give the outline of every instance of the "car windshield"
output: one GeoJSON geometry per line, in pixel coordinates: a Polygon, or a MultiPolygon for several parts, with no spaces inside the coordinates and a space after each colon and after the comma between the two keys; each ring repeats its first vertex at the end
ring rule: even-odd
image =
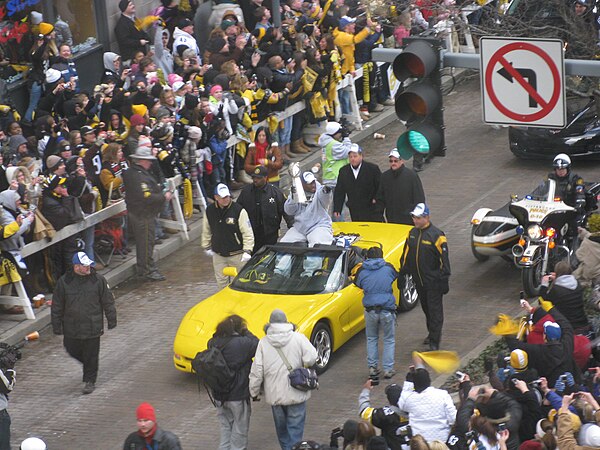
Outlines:
{"type": "Polygon", "coordinates": [[[301,295],[312,294],[332,293],[342,288],[347,279],[345,265],[345,252],[343,248],[336,247],[314,248],[287,246],[269,247],[255,255],[241,270],[230,286],[230,288],[237,290],[256,293],[301,295]]]}

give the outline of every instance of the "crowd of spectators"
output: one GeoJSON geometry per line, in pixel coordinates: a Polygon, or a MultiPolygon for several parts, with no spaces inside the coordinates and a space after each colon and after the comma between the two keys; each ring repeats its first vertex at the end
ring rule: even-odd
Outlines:
{"type": "MultiPolygon", "coordinates": [[[[30,92],[28,105],[22,116],[8,106],[0,110],[0,191],[12,190],[20,194],[15,206],[12,194],[3,196],[5,211],[13,211],[13,222],[6,216],[3,249],[21,273],[30,298],[49,289],[69,267],[73,253],[82,249],[94,260],[94,242],[99,230],[91,227],[52,246],[44,255],[34,255],[24,260],[19,253],[26,242],[48,236],[125,196],[122,174],[127,169],[129,156],[148,139],[159,162],[152,168],[167,190],[165,180],[178,174],[189,180],[195,197],[211,202],[215,187],[222,182],[235,189],[252,182],[250,176],[257,166],[266,166],[269,183],[278,185],[282,168],[292,160],[317,148],[306,145],[303,134],[304,127],[350,114],[349,91],[337,89],[339,82],[362,66],[365,76],[355,82],[363,120],[369,120],[370,113],[394,102],[390,98],[386,67],[371,63],[371,50],[385,41],[399,46],[403,38],[427,26],[416,5],[399,8],[383,5],[388,13],[386,30],[366,13],[366,6],[354,0],[337,0],[321,4],[294,0],[281,2],[281,27],[273,27],[270,2],[250,2],[241,6],[233,3],[216,4],[208,17],[195,2],[160,1],[149,16],[137,18],[135,1],[122,0],[117,3],[121,13],[114,30],[119,52],[103,53],[104,70],[97,74],[98,83],[90,91],[82,88],[69,41],[62,38],[59,27],[43,21],[38,13],[30,13],[37,24],[31,32],[30,70],[27,79],[30,92]],[[299,113],[279,120],[277,115],[299,101],[306,105],[299,113]],[[206,23],[206,29],[194,30],[197,22],[206,23]]],[[[103,237],[108,229],[113,247],[122,255],[128,252],[126,217],[119,217],[102,226],[103,237]]],[[[167,237],[157,221],[156,240],[167,237]]],[[[167,205],[161,217],[172,217],[173,211],[167,205]]],[[[4,308],[9,312],[21,312],[20,307],[4,308]]]]}

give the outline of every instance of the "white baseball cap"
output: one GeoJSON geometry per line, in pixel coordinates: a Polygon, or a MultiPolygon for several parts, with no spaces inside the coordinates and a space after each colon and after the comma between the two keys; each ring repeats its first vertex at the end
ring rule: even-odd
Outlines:
{"type": "Polygon", "coordinates": [[[225,184],[221,183],[216,186],[215,190],[215,194],[221,197],[226,197],[231,196],[229,188],[225,184]]]}
{"type": "Polygon", "coordinates": [[[303,173],[302,177],[304,181],[306,184],[310,184],[314,182],[316,179],[313,173],[309,171],[307,171],[303,173]]]}
{"type": "Polygon", "coordinates": [[[402,159],[397,149],[395,148],[391,150],[388,156],[389,157],[393,157],[398,159],[402,159]]]}

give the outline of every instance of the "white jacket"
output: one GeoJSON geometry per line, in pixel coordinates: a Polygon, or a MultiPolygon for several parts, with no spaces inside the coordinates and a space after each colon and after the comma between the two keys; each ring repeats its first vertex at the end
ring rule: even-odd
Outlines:
{"type": "Polygon", "coordinates": [[[451,398],[448,392],[444,390],[435,388],[431,386],[419,393],[414,390],[413,382],[405,381],[403,388],[398,404],[399,409],[408,413],[413,435],[421,434],[428,443],[436,439],[445,443],[449,435],[451,426],[454,424],[457,411],[451,398]]]}
{"type": "Polygon", "coordinates": [[[311,395],[310,391],[303,392],[292,387],[288,379],[289,372],[286,366],[275,347],[280,347],[293,369],[305,366],[313,366],[318,356],[316,350],[310,342],[303,334],[294,331],[294,326],[289,323],[277,323],[269,325],[265,336],[259,342],[249,376],[249,389],[252,397],[259,396],[262,384],[263,386],[265,402],[271,405],[290,405],[303,403],[309,399],[311,395]]]}
{"type": "Polygon", "coordinates": [[[174,39],[172,47],[172,52],[173,56],[178,55],[177,48],[179,46],[185,46],[193,50],[196,54],[197,59],[199,65],[202,65],[202,61],[201,56],[198,45],[196,40],[193,36],[177,27],[174,30],[173,37],[174,39]]]}

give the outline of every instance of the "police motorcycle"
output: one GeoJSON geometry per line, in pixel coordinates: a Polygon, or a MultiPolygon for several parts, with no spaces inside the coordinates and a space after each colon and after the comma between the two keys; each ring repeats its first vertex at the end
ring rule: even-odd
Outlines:
{"type": "MultiPolygon", "coordinates": [[[[566,204],[559,198],[555,197],[556,191],[556,180],[548,179],[531,194],[521,199],[514,198],[509,207],[509,211],[516,219],[519,224],[515,231],[519,237],[518,242],[511,248],[515,263],[522,271],[522,279],[523,289],[527,295],[532,297],[539,295],[542,277],[551,271],[557,262],[564,259],[570,260],[572,249],[568,238],[570,226],[574,226],[578,213],[577,209],[566,204]]],[[[577,233],[572,229],[571,236],[577,233]]]]}

